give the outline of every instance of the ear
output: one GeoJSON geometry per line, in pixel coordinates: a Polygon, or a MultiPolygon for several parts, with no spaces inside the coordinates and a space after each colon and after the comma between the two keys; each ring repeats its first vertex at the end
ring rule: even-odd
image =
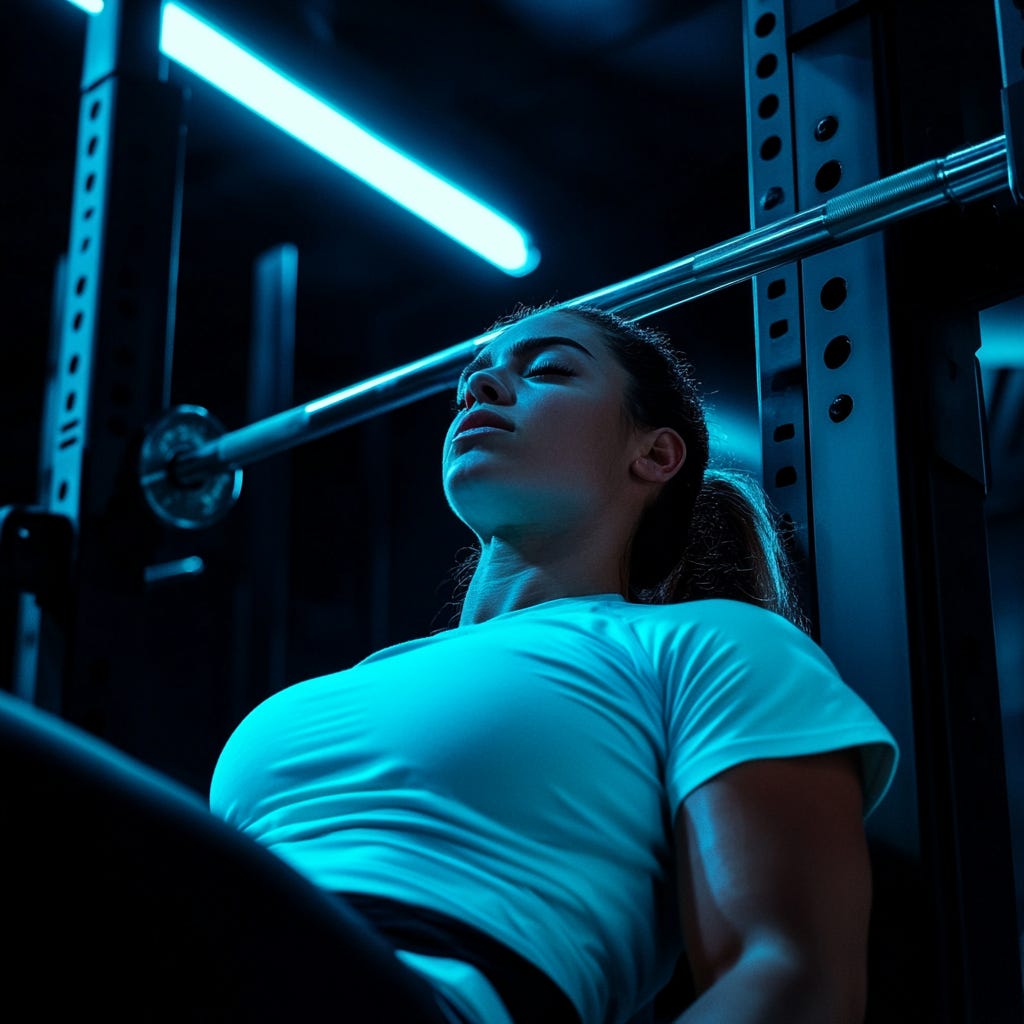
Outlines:
{"type": "Polygon", "coordinates": [[[645,433],[641,439],[641,453],[631,464],[631,473],[643,481],[654,483],[665,483],[675,475],[685,462],[687,452],[685,443],[679,434],[671,428],[662,428],[645,433]]]}

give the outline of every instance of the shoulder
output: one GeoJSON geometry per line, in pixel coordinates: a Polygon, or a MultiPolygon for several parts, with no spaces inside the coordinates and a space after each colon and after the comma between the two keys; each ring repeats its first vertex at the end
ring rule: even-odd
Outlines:
{"type": "Polygon", "coordinates": [[[848,690],[832,660],[815,639],[778,613],[753,604],[729,599],[707,599],[674,605],[652,606],[629,606],[633,631],[663,683],[668,703],[694,700],[713,692],[730,695],[730,701],[758,701],[783,702],[799,693],[809,700],[821,700],[824,695],[848,690]]]}
{"type": "Polygon", "coordinates": [[[691,626],[706,630],[737,630],[745,632],[750,630],[777,631],[784,633],[792,631],[802,636],[807,636],[798,627],[778,613],[748,602],[725,598],[708,598],[668,604],[648,604],[625,602],[618,606],[623,614],[633,616],[638,623],[647,622],[669,627],[691,626]]]}
{"type": "Polygon", "coordinates": [[[799,657],[819,664],[824,670],[835,670],[822,648],[806,633],[778,613],[746,602],[717,598],[665,605],[623,604],[619,613],[628,621],[633,634],[657,665],[667,660],[678,669],[680,658],[688,659],[691,669],[711,658],[720,663],[722,659],[759,660],[799,657]]]}
{"type": "Polygon", "coordinates": [[[670,749],[670,789],[676,802],[709,778],[734,765],[757,759],[801,756],[854,747],[860,748],[867,814],[879,803],[893,778],[898,756],[894,738],[868,704],[842,676],[828,655],[814,639],[777,613],[743,602],[715,599],[665,607],[648,616],[652,656],[662,687],[670,749]]]}

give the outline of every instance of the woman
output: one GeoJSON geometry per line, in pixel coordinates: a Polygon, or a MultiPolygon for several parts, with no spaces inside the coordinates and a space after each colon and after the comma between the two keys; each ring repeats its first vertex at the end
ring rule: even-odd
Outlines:
{"type": "Polygon", "coordinates": [[[800,628],[779,545],[756,489],[708,469],[708,434],[690,369],[657,334],[597,310],[548,308],[517,313],[463,372],[442,459],[446,499],[479,542],[456,628],[381,651],[345,672],[287,687],[251,713],[226,745],[211,783],[211,809],[386,936],[410,977],[425,980],[449,1020],[480,1024],[624,1024],[650,1006],[685,948],[697,995],[681,1022],[856,1022],[864,1017],[870,873],[862,820],[882,798],[895,768],[893,738],[800,628]]]}
{"type": "Polygon", "coordinates": [[[892,738],[800,629],[777,540],[757,489],[707,468],[707,433],[691,372],[660,337],[598,311],[546,309],[513,317],[464,374],[442,461],[450,506],[480,540],[457,628],[379,652],[346,672],[289,687],[250,713],[225,747],[210,787],[214,818],[188,792],[68,725],[0,694],[0,770],[5,778],[6,994],[41,1017],[72,1004],[112,1020],[280,1020],[332,1015],[350,1021],[493,1024],[640,1021],[685,948],[697,996],[681,1021],[857,1021],[863,1014],[865,944],[871,887],[861,819],[882,799],[897,758],[892,738]]]}

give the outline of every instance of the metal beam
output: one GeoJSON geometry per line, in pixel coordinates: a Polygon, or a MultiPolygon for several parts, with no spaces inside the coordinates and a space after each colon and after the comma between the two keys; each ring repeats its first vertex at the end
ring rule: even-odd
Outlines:
{"type": "Polygon", "coordinates": [[[168,400],[183,165],[185,93],[162,79],[166,61],[158,53],[159,0],[108,0],[102,13],[89,19],[82,76],[71,220],[54,372],[48,383],[48,404],[55,412],[41,455],[41,471],[47,482],[46,509],[72,523],[76,537],[70,597],[63,618],[44,614],[37,639],[39,654],[35,702],[119,745],[130,746],[142,739],[141,723],[150,713],[140,698],[139,666],[143,664],[145,567],[158,531],[148,519],[131,476],[141,438],[168,400]]]}

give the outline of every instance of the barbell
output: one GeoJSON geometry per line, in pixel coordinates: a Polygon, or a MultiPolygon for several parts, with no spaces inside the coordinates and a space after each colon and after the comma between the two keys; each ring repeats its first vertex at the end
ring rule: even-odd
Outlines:
{"type": "MultiPolygon", "coordinates": [[[[638,321],[768,271],[859,238],[917,214],[950,203],[968,203],[1011,188],[1006,136],[999,136],[848,191],[810,209],[799,212],[628,279],[551,307],[560,310],[588,304],[638,321]]],[[[203,407],[183,404],[170,409],[147,434],[141,448],[138,477],[148,505],[161,522],[178,528],[195,529],[207,527],[227,514],[241,495],[242,467],[452,387],[473,353],[499,333],[491,331],[311,401],[229,432],[203,407]]]]}

